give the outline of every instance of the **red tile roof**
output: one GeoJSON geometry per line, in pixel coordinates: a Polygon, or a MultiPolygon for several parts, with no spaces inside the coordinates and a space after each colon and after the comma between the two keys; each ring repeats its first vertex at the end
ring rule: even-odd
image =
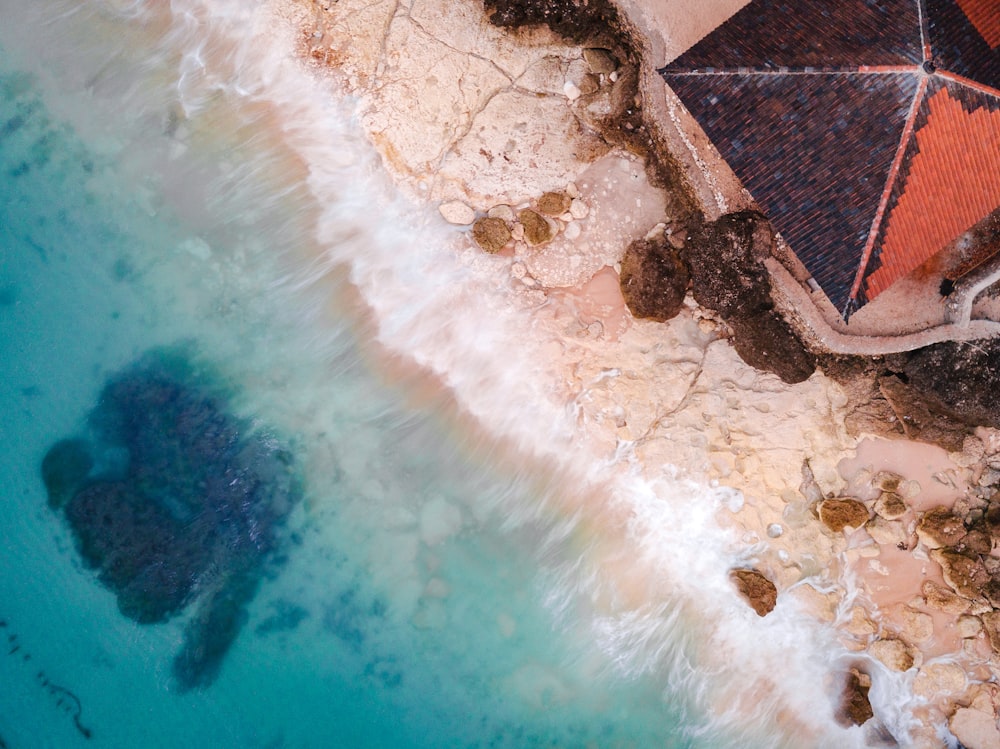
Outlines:
{"type": "Polygon", "coordinates": [[[932,257],[1000,205],[1000,0],[763,0],[753,0],[660,72],[825,293],[845,317],[932,257]]]}
{"type": "Polygon", "coordinates": [[[943,87],[927,99],[928,116],[925,124],[916,133],[917,152],[910,162],[903,191],[886,220],[886,227],[881,246],[881,266],[866,278],[867,298],[872,298],[925,262],[957,236],[988,215],[1000,202],[1000,112],[983,107],[968,113],[960,100],[951,96],[947,87],[943,87]]]}
{"type": "Polygon", "coordinates": [[[959,6],[991,48],[995,49],[1000,46],[1000,4],[995,0],[956,0],[959,6]]]}

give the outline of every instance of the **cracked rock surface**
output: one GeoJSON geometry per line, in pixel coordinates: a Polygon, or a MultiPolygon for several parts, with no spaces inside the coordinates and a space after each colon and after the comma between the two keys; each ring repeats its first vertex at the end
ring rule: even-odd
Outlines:
{"type": "Polygon", "coordinates": [[[341,0],[312,4],[313,27],[305,35],[309,55],[338,75],[349,90],[362,97],[362,122],[395,177],[433,200],[465,199],[484,206],[498,202],[517,203],[548,190],[561,188],[587,164],[607,152],[610,148],[569,104],[589,90],[595,98],[599,89],[579,47],[568,46],[542,26],[514,35],[487,22],[481,4],[473,0],[402,0],[370,3],[363,0],[341,0]]]}

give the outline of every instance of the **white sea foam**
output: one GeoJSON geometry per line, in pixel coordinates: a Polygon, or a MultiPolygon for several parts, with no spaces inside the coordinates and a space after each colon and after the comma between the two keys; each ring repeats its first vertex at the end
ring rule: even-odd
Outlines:
{"type": "MultiPolygon", "coordinates": [[[[353,117],[352,104],[296,58],[294,17],[286,7],[221,0],[174,0],[169,4],[134,2],[113,7],[65,5],[65,13],[94,13],[93,28],[128,29],[128,44],[144,45],[148,78],[171,78],[173,87],[145,88],[142,74],[130,77],[115,69],[128,64],[128,45],[105,47],[99,35],[89,49],[81,39],[75,49],[96,72],[80,81],[83,96],[123,103],[137,122],[178,117],[146,154],[124,154],[139,164],[168,166],[184,147],[173,128],[256,127],[260,137],[280,139],[290,164],[231,164],[226,190],[259,190],[262,179],[292,192],[305,187],[314,210],[300,219],[313,225],[314,247],[303,247],[297,262],[276,266],[273,288],[302,314],[302,324],[316,328],[315,345],[336,350],[321,292],[347,279],[357,289],[379,344],[433,374],[465,414],[504,449],[505,456],[552,472],[561,488],[537,506],[510,499],[502,509],[511,526],[540,524],[546,529],[538,550],[550,606],[568,632],[583,632],[622,676],[660,678],[665,692],[686,702],[687,732],[705,745],[816,746],[865,746],[865,731],[836,727],[831,710],[839,688],[834,679],[852,660],[831,631],[783,597],[772,615],[760,619],[735,596],[727,572],[745,563],[745,554],[715,519],[721,506],[738,511],[742,497],[639,465],[626,444],[611,460],[603,455],[579,423],[548,337],[539,331],[531,311],[511,304],[506,260],[479,256],[435,214],[395,194],[353,117]]],[[[872,702],[897,735],[905,736],[907,678],[874,668],[872,702]]],[[[460,528],[459,510],[441,501],[418,517],[422,533],[437,542],[460,528]]],[[[170,206],[196,223],[203,206],[187,206],[180,180],[170,206]]],[[[199,260],[211,257],[213,242],[199,235],[182,245],[199,260]]],[[[66,101],[66,113],[87,131],[87,114],[66,101]]],[[[55,48],[43,53],[57,63],[68,59],[55,48]]],[[[399,555],[385,554],[385,564],[401,564],[399,555]]],[[[31,11],[12,8],[10,17],[30,15],[31,11]]],[[[323,414],[300,415],[321,422],[323,414]]]]}

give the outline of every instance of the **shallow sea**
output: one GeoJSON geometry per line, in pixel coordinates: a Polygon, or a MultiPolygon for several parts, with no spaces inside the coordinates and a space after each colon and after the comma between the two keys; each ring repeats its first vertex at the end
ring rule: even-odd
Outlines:
{"type": "Polygon", "coordinates": [[[514,427],[498,442],[467,417],[489,406],[521,418],[513,404],[468,401],[461,420],[448,388],[496,391],[498,381],[529,411],[531,391],[515,355],[498,355],[512,338],[484,295],[479,318],[452,328],[440,316],[469,293],[469,269],[455,262],[450,231],[391,192],[353,121],[353,110],[320,87],[288,90],[302,76],[292,63],[239,43],[237,28],[261,23],[251,6],[228,2],[16,4],[2,1],[0,52],[0,639],[0,747],[335,747],[347,749],[478,747],[701,747],[790,745],[776,733],[726,735],[735,722],[713,720],[692,675],[690,633],[671,616],[669,595],[644,610],[608,617],[594,530],[556,511],[566,487],[535,461],[514,427]],[[120,613],[113,595],[82,562],[64,517],[47,506],[41,461],[55,441],[82,433],[108,379],[152,350],[180,346],[214,379],[235,419],[289,447],[304,496],[283,525],[279,550],[266,568],[213,684],[183,693],[170,675],[191,608],[159,624],[138,624],[120,613]],[[414,361],[435,372],[434,378],[411,376],[414,361]],[[462,368],[440,364],[447,348],[462,368]],[[666,621],[642,630],[646,615],[666,621]]]}
{"type": "Polygon", "coordinates": [[[327,279],[299,289],[290,281],[306,265],[308,197],[285,184],[266,143],[259,147],[247,125],[233,138],[219,123],[197,122],[186,136],[171,131],[170,113],[131,101],[120,109],[83,113],[91,132],[81,133],[49,103],[70,82],[58,78],[47,92],[36,70],[5,53],[0,66],[0,343],[0,498],[0,616],[5,644],[0,663],[0,737],[5,747],[379,747],[680,746],[673,709],[654,681],[617,679],[606,659],[548,609],[534,544],[545,528],[504,529],[502,507],[512,501],[530,503],[541,483],[506,475],[469,451],[427,403],[420,405],[366,364],[344,282],[327,279]],[[304,481],[305,500],[288,521],[294,530],[249,607],[247,620],[212,686],[181,695],[171,682],[170,663],[180,643],[185,614],[161,624],[140,625],[120,615],[112,595],[81,562],[64,519],[47,508],[39,465],[54,441],[81,432],[107,378],[155,347],[185,345],[222,381],[239,416],[264,423],[291,446],[304,481]]]}

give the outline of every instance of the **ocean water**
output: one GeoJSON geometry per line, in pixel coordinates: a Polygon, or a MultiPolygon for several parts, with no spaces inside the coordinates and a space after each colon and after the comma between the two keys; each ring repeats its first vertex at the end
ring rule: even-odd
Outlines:
{"type": "Polygon", "coordinates": [[[554,411],[517,317],[492,290],[504,269],[462,259],[449,228],[393,192],[353,119],[352,104],[304,72],[290,56],[287,37],[263,5],[187,0],[170,3],[40,2],[27,7],[3,0],[0,55],[0,638],[0,747],[339,747],[347,748],[848,746],[864,743],[861,730],[841,731],[832,724],[827,678],[837,664],[825,633],[808,630],[793,612],[760,621],[716,591],[725,588],[724,534],[708,521],[713,493],[678,482],[652,485],[610,466],[553,457],[587,452],[575,442],[571,414],[554,411]],[[180,690],[171,669],[197,607],[189,607],[160,623],[140,624],[122,614],[112,593],[84,563],[64,515],[48,507],[40,464],[55,441],[82,434],[109,378],[164,350],[181,352],[211,379],[234,423],[287,449],[303,497],[288,514],[216,678],[202,688],[180,690]],[[675,563],[694,547],[702,556],[683,571],[707,596],[692,609],[690,591],[663,573],[626,595],[615,572],[633,551],[640,572],[675,563]],[[628,520],[612,528],[567,495],[605,491],[628,520]],[[768,669],[777,663],[800,703],[786,701],[768,669]]]}

